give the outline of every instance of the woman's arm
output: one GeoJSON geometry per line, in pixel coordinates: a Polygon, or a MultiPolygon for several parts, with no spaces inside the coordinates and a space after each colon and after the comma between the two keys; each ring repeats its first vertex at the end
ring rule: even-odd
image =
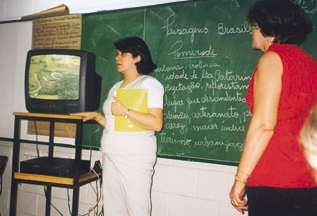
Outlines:
{"type": "Polygon", "coordinates": [[[148,109],[148,113],[142,113],[132,110],[128,110],[121,102],[117,97],[113,96],[114,100],[114,101],[111,106],[112,114],[115,116],[123,116],[127,115],[128,118],[134,123],[146,130],[156,131],[160,131],[162,129],[163,123],[163,109],[161,108],[150,108],[148,109]]]}
{"type": "MultiPolygon", "coordinates": [[[[274,132],[277,121],[280,96],[282,89],[282,82],[283,66],[280,58],[275,52],[266,52],[261,58],[258,65],[258,70],[255,75],[254,86],[254,109],[248,130],[242,154],[236,175],[241,179],[247,179],[252,173],[254,169],[264,152],[274,132]]],[[[245,183],[236,180],[230,192],[230,198],[236,202],[235,208],[241,212],[246,209],[246,200],[243,199],[245,187],[245,183]]]]}
{"type": "Polygon", "coordinates": [[[104,127],[105,125],[106,120],[105,116],[100,113],[96,112],[81,112],[77,113],[73,113],[69,115],[73,115],[82,116],[83,118],[83,122],[85,122],[89,120],[94,120],[99,124],[104,127]]]}
{"type": "Polygon", "coordinates": [[[128,118],[134,123],[146,130],[159,131],[162,129],[163,123],[163,109],[159,108],[149,108],[147,114],[141,113],[131,110],[129,110],[128,118]]]}

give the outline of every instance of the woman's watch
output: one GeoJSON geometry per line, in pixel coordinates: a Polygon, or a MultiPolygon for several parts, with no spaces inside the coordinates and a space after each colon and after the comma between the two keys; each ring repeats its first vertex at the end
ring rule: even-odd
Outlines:
{"type": "Polygon", "coordinates": [[[129,117],[129,113],[130,109],[127,109],[126,114],[125,112],[124,118],[128,119],[129,117]]]}

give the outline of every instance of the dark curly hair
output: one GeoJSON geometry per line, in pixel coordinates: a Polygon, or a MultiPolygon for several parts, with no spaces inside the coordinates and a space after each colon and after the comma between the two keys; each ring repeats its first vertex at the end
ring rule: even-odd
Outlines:
{"type": "Polygon", "coordinates": [[[156,64],[153,63],[151,55],[148,47],[144,41],[144,40],[140,38],[135,36],[130,36],[132,37],[126,37],[121,39],[114,42],[114,46],[120,51],[123,53],[131,53],[134,58],[138,56],[142,57],[141,58],[141,62],[136,63],[138,73],[146,75],[150,74],[156,68],[156,64]]]}
{"type": "Polygon", "coordinates": [[[261,0],[253,4],[248,13],[247,17],[251,25],[258,25],[262,34],[265,36],[271,36],[275,37],[274,43],[278,42],[286,44],[294,44],[298,45],[305,41],[307,36],[313,29],[313,25],[311,21],[300,6],[291,0],[261,0]]]}

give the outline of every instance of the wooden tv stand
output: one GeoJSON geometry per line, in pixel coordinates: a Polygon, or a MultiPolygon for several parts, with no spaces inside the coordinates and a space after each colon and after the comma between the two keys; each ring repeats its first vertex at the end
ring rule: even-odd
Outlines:
{"type": "Polygon", "coordinates": [[[52,187],[60,187],[73,189],[72,206],[72,216],[78,216],[79,191],[81,186],[101,178],[101,172],[97,173],[97,176],[94,172],[90,172],[81,175],[77,174],[70,178],[54,176],[25,173],[19,172],[20,157],[20,143],[32,144],[37,143],[37,141],[31,140],[24,140],[20,139],[20,124],[22,120],[47,121],[50,125],[49,132],[48,153],[48,157],[53,157],[54,147],[54,130],[55,122],[71,123],[76,124],[75,149],[75,173],[78,173],[79,166],[78,166],[81,159],[82,147],[82,134],[83,126],[82,117],[78,116],[36,113],[18,112],[14,112],[15,119],[14,126],[14,140],[12,162],[11,196],[10,199],[10,216],[16,216],[17,199],[18,191],[18,184],[22,183],[47,186],[46,204],[45,213],[46,216],[50,216],[51,196],[52,187]]]}

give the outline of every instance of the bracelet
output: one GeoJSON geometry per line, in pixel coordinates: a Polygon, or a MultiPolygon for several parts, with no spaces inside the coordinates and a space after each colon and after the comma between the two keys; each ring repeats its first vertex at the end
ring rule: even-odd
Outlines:
{"type": "Polygon", "coordinates": [[[252,175],[247,174],[240,169],[238,167],[238,171],[247,176],[250,177],[252,175]]]}
{"type": "Polygon", "coordinates": [[[101,117],[97,120],[95,121],[100,122],[103,118],[103,117],[100,113],[101,117]]]}
{"type": "Polygon", "coordinates": [[[243,179],[239,177],[236,175],[235,176],[235,180],[242,183],[246,184],[247,183],[247,179],[243,179]]]}
{"type": "Polygon", "coordinates": [[[129,117],[129,113],[130,109],[127,109],[126,114],[125,112],[124,118],[128,119],[129,117]]]}

